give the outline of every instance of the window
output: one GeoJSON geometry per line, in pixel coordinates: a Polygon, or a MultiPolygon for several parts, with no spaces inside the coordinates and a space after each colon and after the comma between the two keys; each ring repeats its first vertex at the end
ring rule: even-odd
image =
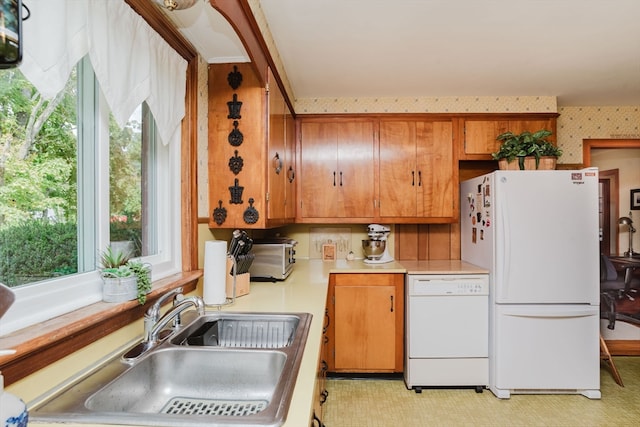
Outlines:
{"type": "Polygon", "coordinates": [[[144,102],[121,130],[114,122],[92,70],[89,59],[85,58],[75,68],[63,92],[52,101],[40,103],[37,92],[16,69],[0,71],[0,125],[2,132],[0,143],[0,281],[15,289],[17,300],[0,325],[0,335],[101,300],[101,282],[97,271],[98,253],[108,245],[123,245],[133,250],[136,256],[152,264],[153,280],[180,270],[180,211],[179,144],[162,144],[159,140],[152,114],[144,102]]]}

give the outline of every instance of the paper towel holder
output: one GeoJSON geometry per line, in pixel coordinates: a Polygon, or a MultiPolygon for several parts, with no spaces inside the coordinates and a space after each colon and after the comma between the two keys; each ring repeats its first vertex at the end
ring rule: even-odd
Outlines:
{"type": "Polygon", "coordinates": [[[220,304],[206,304],[207,306],[212,307],[216,307],[219,311],[224,306],[229,306],[235,303],[236,298],[237,282],[237,263],[235,259],[232,255],[228,253],[226,258],[231,261],[233,265],[232,268],[233,285],[232,288],[232,297],[227,296],[225,302],[220,304]]]}

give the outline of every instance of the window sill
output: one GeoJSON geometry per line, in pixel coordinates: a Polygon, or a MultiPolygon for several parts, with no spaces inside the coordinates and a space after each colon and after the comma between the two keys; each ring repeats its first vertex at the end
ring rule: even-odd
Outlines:
{"type": "Polygon", "coordinates": [[[136,300],[118,304],[99,302],[63,315],[34,326],[17,331],[0,338],[0,349],[15,349],[16,354],[0,357],[0,369],[3,373],[5,385],[9,385],[31,374],[142,317],[149,306],[167,291],[182,286],[185,294],[196,289],[197,282],[202,275],[201,269],[176,274],[154,282],[152,292],[148,295],[146,304],[140,305],[136,300]]]}

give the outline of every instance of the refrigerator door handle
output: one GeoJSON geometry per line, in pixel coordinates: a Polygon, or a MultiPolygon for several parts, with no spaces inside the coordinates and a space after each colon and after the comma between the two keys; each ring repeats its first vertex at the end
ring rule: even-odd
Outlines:
{"type": "Polygon", "coordinates": [[[590,305],[580,306],[562,306],[558,307],[548,306],[528,306],[520,305],[506,306],[502,305],[501,308],[502,308],[501,312],[506,316],[519,317],[533,317],[542,318],[540,317],[555,318],[587,317],[599,314],[599,307],[590,305]]]}
{"type": "Polygon", "coordinates": [[[510,281],[511,249],[510,223],[510,216],[506,214],[509,210],[508,203],[508,197],[501,198],[500,209],[501,217],[498,222],[498,224],[501,228],[501,233],[498,234],[501,236],[501,246],[503,251],[502,256],[502,277],[500,278],[502,285],[498,288],[501,292],[500,297],[506,297],[508,290],[508,285],[510,281]]]}

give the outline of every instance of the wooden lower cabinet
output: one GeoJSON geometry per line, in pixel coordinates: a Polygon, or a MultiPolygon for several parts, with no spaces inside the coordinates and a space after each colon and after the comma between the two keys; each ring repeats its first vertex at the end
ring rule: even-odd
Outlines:
{"type": "Polygon", "coordinates": [[[329,372],[402,372],[403,365],[404,307],[404,275],[393,273],[339,273],[330,275],[329,290],[329,326],[327,334],[329,338],[328,351],[329,372]]]}
{"type": "Polygon", "coordinates": [[[328,370],[327,353],[329,339],[327,334],[329,321],[328,307],[325,311],[325,322],[323,327],[323,331],[320,356],[317,370],[317,374],[314,398],[313,416],[311,424],[312,427],[324,427],[323,418],[323,406],[326,402],[328,397],[328,392],[326,386],[326,378],[328,370]]]}

